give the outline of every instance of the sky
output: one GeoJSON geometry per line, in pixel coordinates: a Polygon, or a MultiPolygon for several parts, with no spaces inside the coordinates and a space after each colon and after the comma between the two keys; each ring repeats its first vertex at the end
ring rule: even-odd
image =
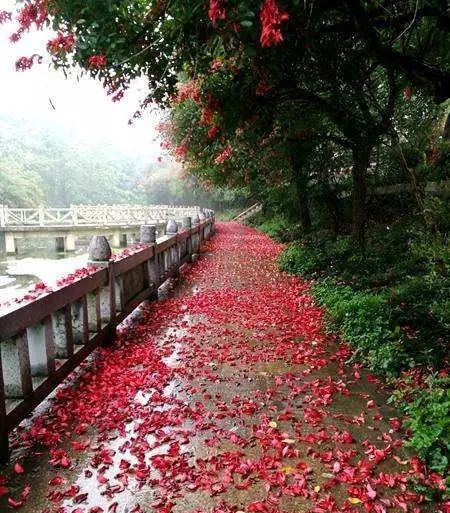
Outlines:
{"type": "MultiPolygon", "coordinates": [[[[57,71],[51,68],[46,53],[46,43],[51,36],[51,32],[34,30],[23,36],[22,40],[14,44],[9,41],[9,36],[14,30],[14,24],[0,25],[0,114],[6,114],[24,118],[51,130],[66,132],[76,141],[88,140],[93,143],[114,147],[122,153],[141,157],[155,163],[160,154],[160,143],[157,139],[156,126],[161,116],[159,111],[148,112],[130,127],[127,122],[138,107],[146,92],[145,79],[137,81],[120,102],[114,103],[107,96],[100,82],[88,77],[77,78],[75,74],[66,79],[61,71],[57,71]],[[35,53],[45,56],[42,64],[37,64],[29,71],[19,72],[15,71],[15,63],[18,57],[29,56],[35,53]]],[[[15,5],[15,0],[0,0],[0,9],[12,11],[15,5]]]]}

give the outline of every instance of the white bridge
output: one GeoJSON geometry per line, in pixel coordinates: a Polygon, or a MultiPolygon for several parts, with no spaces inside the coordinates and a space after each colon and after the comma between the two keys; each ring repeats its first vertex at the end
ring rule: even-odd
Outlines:
{"type": "Polygon", "coordinates": [[[0,250],[12,254],[17,252],[16,239],[54,237],[57,251],[75,251],[76,237],[89,237],[94,234],[107,235],[113,247],[123,246],[127,244],[127,235],[135,240],[140,225],[147,224],[165,225],[168,219],[180,220],[184,217],[192,217],[209,215],[211,211],[204,211],[198,206],[189,207],[185,206],[152,205],[148,206],[130,205],[73,205],[67,208],[49,208],[45,207],[31,208],[13,208],[0,204],[0,250]]]}

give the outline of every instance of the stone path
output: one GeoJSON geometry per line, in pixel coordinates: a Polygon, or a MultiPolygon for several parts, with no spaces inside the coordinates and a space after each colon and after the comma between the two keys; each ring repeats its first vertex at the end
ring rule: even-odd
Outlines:
{"type": "Polygon", "coordinates": [[[156,304],[147,305],[122,328],[115,348],[98,351],[16,435],[13,460],[0,479],[0,512],[16,508],[27,513],[111,513],[265,512],[438,512],[441,507],[427,503],[405,486],[409,480],[438,482],[438,477],[426,475],[422,464],[403,449],[404,434],[395,411],[387,407],[383,383],[354,364],[346,364],[351,350],[323,332],[323,312],[315,306],[306,284],[277,270],[276,259],[281,247],[256,231],[233,222],[219,225],[216,237],[208,243],[200,260],[184,272],[174,293],[156,304]]]}

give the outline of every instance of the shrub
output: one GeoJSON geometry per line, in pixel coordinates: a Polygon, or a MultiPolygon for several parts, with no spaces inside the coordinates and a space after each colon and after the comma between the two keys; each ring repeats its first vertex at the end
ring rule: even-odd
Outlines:
{"type": "Polygon", "coordinates": [[[450,253],[448,249],[448,234],[444,231],[449,225],[447,214],[448,206],[439,199],[428,206],[434,208],[435,224],[441,231],[431,231],[418,221],[400,222],[393,226],[378,226],[369,233],[365,251],[356,250],[348,236],[335,237],[326,232],[312,234],[306,239],[289,245],[279,257],[279,265],[285,271],[314,279],[312,290],[317,301],[326,311],[327,328],[340,334],[355,349],[351,358],[361,361],[374,372],[395,379],[403,372],[419,366],[424,373],[435,371],[423,385],[412,384],[393,393],[393,397],[408,415],[412,437],[409,443],[434,470],[443,472],[449,463],[450,417],[450,377],[435,372],[448,365],[448,341],[450,337],[450,253]]]}
{"type": "Polygon", "coordinates": [[[393,394],[393,398],[405,412],[408,416],[407,426],[412,430],[412,436],[407,445],[412,446],[421,458],[426,459],[433,470],[444,473],[448,468],[450,457],[450,376],[433,374],[427,378],[423,388],[416,388],[411,386],[400,392],[393,394]]]}
{"type": "Polygon", "coordinates": [[[291,274],[311,276],[323,269],[323,262],[320,258],[318,253],[309,245],[305,242],[300,242],[291,244],[280,254],[279,261],[279,265],[281,269],[291,274]]]}
{"type": "Polygon", "coordinates": [[[353,358],[361,360],[372,370],[376,372],[393,375],[412,362],[403,349],[403,336],[399,327],[392,327],[390,322],[389,307],[386,297],[380,293],[354,291],[351,287],[337,284],[331,280],[322,280],[313,285],[313,291],[318,303],[326,308],[329,328],[340,332],[345,340],[355,349],[353,358]]]}

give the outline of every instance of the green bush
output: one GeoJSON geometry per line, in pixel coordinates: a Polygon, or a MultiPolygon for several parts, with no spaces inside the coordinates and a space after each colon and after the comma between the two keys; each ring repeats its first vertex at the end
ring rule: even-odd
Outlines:
{"type": "Polygon", "coordinates": [[[393,398],[408,416],[407,426],[412,430],[412,438],[407,442],[409,446],[413,447],[420,457],[428,461],[431,468],[439,472],[446,473],[450,462],[450,378],[446,375],[431,374],[422,388],[408,387],[405,391],[394,393],[393,398]]]}
{"type": "MultiPolygon", "coordinates": [[[[444,214],[447,208],[440,200],[433,203],[441,231],[432,231],[417,221],[399,222],[392,226],[378,226],[369,232],[365,251],[355,249],[351,239],[345,236],[336,237],[327,232],[315,232],[299,242],[291,243],[279,256],[279,265],[284,271],[314,279],[312,290],[317,302],[325,308],[328,329],[341,334],[343,339],[354,348],[352,359],[360,361],[373,371],[393,379],[393,384],[400,373],[421,366],[425,373],[443,368],[448,364],[448,341],[450,337],[450,255],[447,236],[442,230],[448,223],[444,214]]],[[[393,396],[408,415],[412,436],[410,443],[421,457],[426,458],[432,468],[442,472],[448,464],[450,403],[448,377],[434,374],[423,387],[411,386],[405,390],[394,392],[393,396]]]]}
{"type": "Polygon", "coordinates": [[[289,273],[297,275],[303,275],[310,276],[323,270],[323,262],[319,257],[318,253],[306,243],[299,242],[291,244],[280,254],[279,261],[279,265],[281,269],[289,273]]]}
{"type": "Polygon", "coordinates": [[[364,362],[373,371],[393,375],[412,362],[403,349],[403,336],[399,327],[391,327],[388,302],[384,294],[367,292],[354,291],[351,287],[337,284],[331,280],[323,280],[314,284],[313,291],[318,303],[326,308],[329,328],[340,332],[345,340],[355,349],[353,358],[364,362]]]}
{"type": "Polygon", "coordinates": [[[258,229],[272,238],[280,242],[289,242],[301,236],[301,231],[299,226],[291,222],[286,218],[282,216],[278,216],[266,217],[262,212],[261,214],[251,219],[249,224],[258,228],[258,229]]]}
{"type": "Polygon", "coordinates": [[[415,363],[433,367],[439,369],[445,361],[445,357],[448,351],[448,341],[450,337],[449,311],[447,308],[450,301],[450,281],[442,278],[437,279],[432,276],[421,276],[409,277],[396,286],[392,287],[388,292],[388,298],[392,323],[401,326],[407,335],[406,346],[409,354],[413,356],[415,363]]]}

